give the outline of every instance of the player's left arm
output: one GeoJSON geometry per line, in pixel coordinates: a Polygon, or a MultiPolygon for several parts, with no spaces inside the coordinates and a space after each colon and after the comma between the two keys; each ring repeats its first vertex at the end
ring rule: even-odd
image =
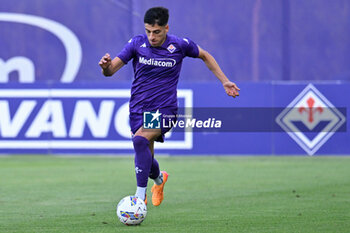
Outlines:
{"type": "Polygon", "coordinates": [[[198,58],[202,59],[206,65],[221,82],[225,90],[228,95],[234,97],[239,96],[239,92],[240,90],[235,83],[231,82],[226,76],[223,72],[213,56],[208,52],[204,50],[198,46],[199,52],[198,58]]]}

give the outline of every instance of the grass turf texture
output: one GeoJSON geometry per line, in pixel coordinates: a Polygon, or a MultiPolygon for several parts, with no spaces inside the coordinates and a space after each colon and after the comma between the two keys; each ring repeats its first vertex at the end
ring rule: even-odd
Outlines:
{"type": "MultiPolygon", "coordinates": [[[[10,157],[0,157],[0,232],[144,232],[302,232],[350,232],[350,158],[342,157],[160,157],[159,161],[162,168],[167,170],[170,175],[165,189],[166,193],[165,199],[161,206],[155,207],[149,202],[147,219],[139,226],[125,226],[116,218],[115,207],[119,200],[135,191],[135,180],[132,157],[64,157],[42,156],[14,156],[10,157]]],[[[150,180],[148,193],[150,199],[150,188],[152,184],[150,180]]]]}

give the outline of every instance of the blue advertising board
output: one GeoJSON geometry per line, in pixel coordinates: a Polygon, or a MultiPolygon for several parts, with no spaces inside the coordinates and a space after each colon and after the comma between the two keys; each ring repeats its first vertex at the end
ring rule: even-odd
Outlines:
{"type": "MultiPolygon", "coordinates": [[[[350,138],[346,119],[349,103],[345,93],[350,93],[350,84],[329,83],[325,84],[257,83],[239,83],[241,95],[235,99],[227,96],[218,82],[201,84],[180,84],[178,92],[179,106],[182,114],[190,118],[187,127],[181,127],[181,122],[167,135],[165,143],[156,143],[155,148],[158,153],[177,154],[261,154],[265,155],[322,154],[329,155],[350,153],[350,148],[347,143],[350,138]],[[273,109],[275,113],[267,116],[261,109],[273,109]],[[337,95],[338,91],[345,94],[342,96],[337,95]],[[273,123],[276,127],[267,127],[273,123]],[[197,120],[202,120],[199,125],[197,120]]],[[[123,83],[117,85],[94,84],[78,85],[30,85],[22,84],[0,85],[0,153],[7,153],[129,153],[133,151],[128,114],[129,84],[123,83]]],[[[178,122],[184,121],[179,117],[178,122]]]]}

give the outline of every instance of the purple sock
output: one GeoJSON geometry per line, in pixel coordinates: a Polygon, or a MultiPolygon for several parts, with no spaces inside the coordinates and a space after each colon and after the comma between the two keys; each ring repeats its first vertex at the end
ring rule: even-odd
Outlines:
{"type": "Polygon", "coordinates": [[[140,187],[147,187],[148,179],[152,163],[152,157],[151,152],[149,148],[149,141],[145,138],[141,136],[136,136],[132,138],[133,143],[135,152],[135,169],[137,182],[137,186],[140,187]]]}
{"type": "Polygon", "coordinates": [[[153,157],[151,168],[149,176],[152,179],[156,179],[160,174],[159,164],[158,164],[157,160],[153,157]]]}

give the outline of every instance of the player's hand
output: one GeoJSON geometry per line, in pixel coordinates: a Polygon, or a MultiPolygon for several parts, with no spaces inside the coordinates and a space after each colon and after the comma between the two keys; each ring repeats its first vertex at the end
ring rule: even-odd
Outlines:
{"type": "Polygon", "coordinates": [[[106,53],[101,59],[99,63],[100,67],[104,70],[108,68],[111,64],[112,58],[111,60],[110,54],[106,53]]]}
{"type": "Polygon", "coordinates": [[[223,86],[227,94],[227,95],[231,96],[235,98],[237,96],[239,96],[239,92],[240,90],[235,83],[231,82],[232,81],[228,81],[224,83],[223,82],[223,86]]]}

